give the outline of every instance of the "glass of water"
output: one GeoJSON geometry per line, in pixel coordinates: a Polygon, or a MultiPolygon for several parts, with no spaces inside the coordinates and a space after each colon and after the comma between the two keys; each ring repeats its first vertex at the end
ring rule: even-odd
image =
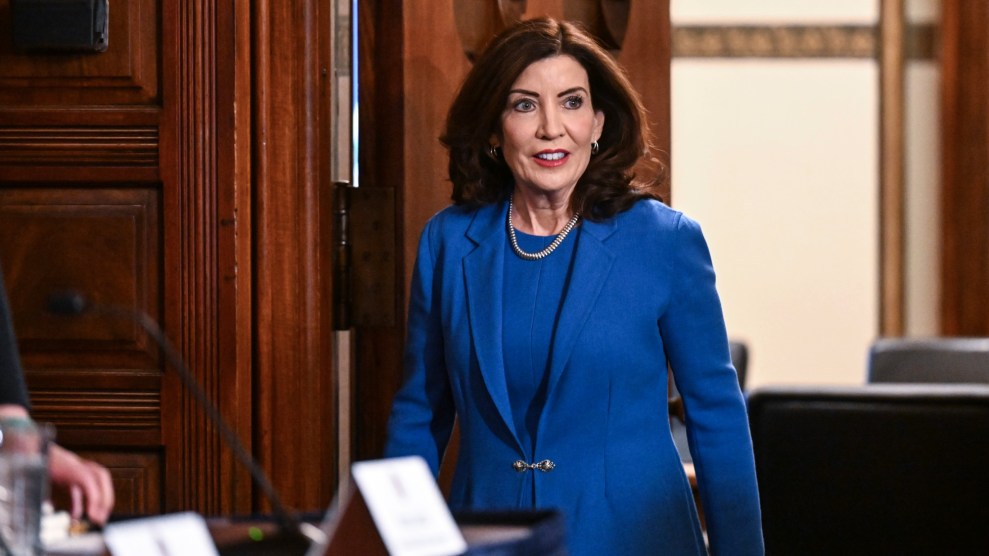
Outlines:
{"type": "Polygon", "coordinates": [[[1,418],[0,423],[0,554],[15,556],[34,556],[44,554],[40,539],[42,504],[48,494],[47,445],[53,438],[53,427],[48,424],[39,424],[28,418],[1,418]]]}

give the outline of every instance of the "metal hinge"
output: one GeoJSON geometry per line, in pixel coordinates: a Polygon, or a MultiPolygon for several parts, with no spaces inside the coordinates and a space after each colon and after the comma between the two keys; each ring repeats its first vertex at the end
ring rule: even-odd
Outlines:
{"type": "Polygon", "coordinates": [[[334,182],[333,317],[334,330],[344,330],[361,326],[394,326],[397,319],[395,207],[393,188],[352,187],[348,181],[334,182]]]}

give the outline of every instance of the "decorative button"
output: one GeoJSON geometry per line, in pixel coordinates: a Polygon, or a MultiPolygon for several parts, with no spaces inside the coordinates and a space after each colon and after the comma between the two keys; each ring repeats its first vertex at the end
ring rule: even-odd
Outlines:
{"type": "Polygon", "coordinates": [[[544,472],[549,472],[555,468],[555,463],[547,459],[542,460],[542,461],[534,463],[527,463],[521,460],[518,460],[513,463],[513,469],[517,472],[521,473],[530,470],[538,470],[544,472]]]}

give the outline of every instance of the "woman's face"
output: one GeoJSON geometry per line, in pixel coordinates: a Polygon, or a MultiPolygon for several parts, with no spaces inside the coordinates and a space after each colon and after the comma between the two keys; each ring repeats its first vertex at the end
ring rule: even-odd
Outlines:
{"type": "Polygon", "coordinates": [[[502,136],[500,145],[505,160],[514,176],[516,189],[561,199],[569,197],[580,177],[588,166],[591,154],[591,143],[600,137],[604,122],[604,113],[593,109],[587,72],[577,60],[568,55],[559,55],[534,62],[523,71],[512,85],[501,121],[502,136]]]}

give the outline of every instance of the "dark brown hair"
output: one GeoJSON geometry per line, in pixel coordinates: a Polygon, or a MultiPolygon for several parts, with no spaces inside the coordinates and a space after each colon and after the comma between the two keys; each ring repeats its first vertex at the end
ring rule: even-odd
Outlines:
{"type": "Polygon", "coordinates": [[[502,32],[489,43],[468,74],[450,108],[442,141],[449,151],[449,177],[453,184],[452,200],[457,204],[481,205],[499,201],[510,195],[514,182],[510,169],[504,161],[487,155],[491,135],[501,135],[500,123],[511,86],[522,72],[532,63],[556,55],[569,55],[578,61],[588,73],[591,100],[595,110],[601,110],[605,115],[604,129],[599,140],[600,151],[591,157],[588,167],[577,183],[571,202],[571,209],[592,220],[604,219],[629,208],[639,198],[652,195],[634,183],[633,166],[647,153],[650,146],[645,108],[625,73],[609,53],[578,25],[549,18],[537,18],[518,23],[502,32]]]}

